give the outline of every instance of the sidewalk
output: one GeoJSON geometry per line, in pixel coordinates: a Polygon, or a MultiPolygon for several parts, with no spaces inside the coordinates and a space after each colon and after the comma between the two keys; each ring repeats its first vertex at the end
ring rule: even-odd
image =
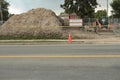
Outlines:
{"type": "MultiPolygon", "coordinates": [[[[67,45],[68,41],[66,38],[66,40],[62,40],[58,39],[60,40],[56,39],[47,39],[49,40],[45,39],[47,40],[39,39],[41,40],[0,40],[0,44],[62,44],[66,43],[67,45]]],[[[71,45],[72,43],[75,44],[73,43],[78,44],[120,44],[120,38],[111,38],[109,39],[73,39],[71,45]]]]}

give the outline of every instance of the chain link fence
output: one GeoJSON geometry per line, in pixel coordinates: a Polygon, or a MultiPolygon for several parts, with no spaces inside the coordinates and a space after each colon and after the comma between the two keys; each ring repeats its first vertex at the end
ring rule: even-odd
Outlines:
{"type": "MultiPolygon", "coordinates": [[[[105,22],[106,25],[110,25],[110,29],[113,30],[114,33],[116,34],[120,34],[120,18],[107,18],[107,22],[104,21],[104,20],[103,18],[103,22],[105,22]]],[[[84,20],[83,18],[84,26],[88,26],[90,28],[94,28],[95,27],[94,22],[98,19],[94,18],[85,18],[84,20]]]]}
{"type": "Polygon", "coordinates": [[[118,35],[120,35],[120,18],[111,18],[109,19],[111,26],[111,27],[114,33],[118,35]]]}

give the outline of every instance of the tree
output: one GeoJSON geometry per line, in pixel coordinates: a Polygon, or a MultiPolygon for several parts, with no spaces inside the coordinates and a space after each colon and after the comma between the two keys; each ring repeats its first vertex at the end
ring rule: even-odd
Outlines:
{"type": "Polygon", "coordinates": [[[3,21],[5,21],[9,18],[9,14],[8,9],[9,3],[8,2],[4,0],[0,0],[0,4],[1,8],[0,12],[1,16],[0,19],[1,21],[3,17],[3,21]]]}
{"type": "Polygon", "coordinates": [[[117,18],[120,18],[120,0],[112,0],[114,1],[110,4],[113,10],[114,14],[113,16],[117,18]]]}
{"type": "Polygon", "coordinates": [[[98,10],[95,14],[95,18],[98,18],[107,16],[107,11],[105,10],[98,10]]]}
{"type": "Polygon", "coordinates": [[[93,17],[94,15],[95,8],[96,8],[98,4],[96,0],[66,0],[63,2],[65,3],[60,6],[64,9],[65,9],[65,12],[69,14],[74,13],[75,13],[82,18],[89,17],[93,17]]]}

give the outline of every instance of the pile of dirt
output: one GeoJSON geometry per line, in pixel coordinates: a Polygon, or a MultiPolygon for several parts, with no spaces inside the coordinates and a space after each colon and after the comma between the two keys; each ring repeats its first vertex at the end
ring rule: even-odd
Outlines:
{"type": "Polygon", "coordinates": [[[0,35],[16,35],[27,34],[36,35],[40,35],[40,33],[45,34],[45,33],[49,33],[49,34],[53,32],[56,33],[54,32],[59,32],[60,30],[58,26],[61,26],[62,24],[62,20],[57,16],[56,15],[53,11],[47,9],[41,8],[37,8],[39,9],[33,9],[29,11],[26,13],[24,13],[17,15],[12,16],[8,21],[3,24],[0,30],[0,35]]]}

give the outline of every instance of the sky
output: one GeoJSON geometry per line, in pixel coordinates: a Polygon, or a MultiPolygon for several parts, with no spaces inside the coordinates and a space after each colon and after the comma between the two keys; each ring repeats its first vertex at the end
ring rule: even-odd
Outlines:
{"type": "MultiPolygon", "coordinates": [[[[5,0],[10,3],[9,10],[10,13],[14,14],[18,14],[26,12],[32,9],[39,8],[45,8],[53,10],[57,15],[61,14],[59,13],[64,11],[61,7],[60,9],[60,4],[63,4],[64,2],[64,0],[5,0]]],[[[98,2],[101,6],[96,9],[97,10],[106,9],[107,5],[105,4],[107,4],[107,0],[98,0],[98,2]]],[[[109,14],[109,15],[112,14],[110,13],[111,9],[110,5],[109,4],[109,14]]],[[[113,0],[109,0],[109,3],[112,1],[113,0]]]]}

